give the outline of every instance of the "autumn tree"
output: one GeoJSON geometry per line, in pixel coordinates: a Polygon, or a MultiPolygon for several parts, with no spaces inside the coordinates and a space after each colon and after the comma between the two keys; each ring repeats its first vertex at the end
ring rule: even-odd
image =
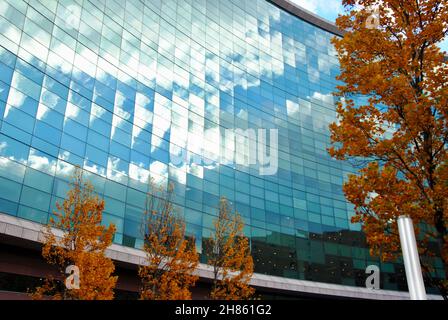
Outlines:
{"type": "Polygon", "coordinates": [[[255,292],[254,288],[249,285],[250,280],[253,274],[253,260],[250,251],[249,240],[244,235],[243,231],[244,225],[242,217],[237,211],[233,211],[227,199],[221,198],[219,204],[219,209],[218,216],[214,223],[214,231],[211,236],[206,242],[205,247],[205,251],[207,258],[207,263],[212,266],[214,275],[212,287],[210,294],[210,299],[233,300],[242,300],[252,298],[255,292]]]}
{"type": "Polygon", "coordinates": [[[342,81],[337,93],[340,98],[337,108],[338,122],[331,124],[330,128],[333,145],[329,150],[330,154],[337,159],[348,160],[359,167],[357,174],[351,175],[344,185],[344,191],[348,200],[354,204],[356,213],[351,222],[361,222],[372,254],[380,255],[383,260],[395,259],[401,252],[397,226],[397,216],[406,214],[412,218],[418,239],[421,258],[436,255],[442,258],[445,268],[445,279],[438,280],[431,276],[434,270],[429,259],[423,265],[427,279],[439,287],[443,296],[447,298],[448,253],[447,212],[448,186],[447,172],[448,108],[448,68],[438,44],[447,35],[448,7],[446,0],[407,1],[403,0],[342,0],[347,12],[336,20],[338,27],[345,32],[344,36],[333,39],[340,63],[341,72],[337,79],[342,81]],[[356,99],[362,95],[365,99],[356,99]]]}
{"type": "Polygon", "coordinates": [[[146,264],[139,267],[139,275],[142,281],[142,286],[139,298],[147,300],[184,300],[191,299],[191,293],[190,288],[194,285],[198,278],[194,273],[199,260],[195,245],[194,239],[185,237],[185,220],[175,212],[172,200],[174,187],[170,184],[166,190],[151,181],[150,188],[146,198],[146,208],[144,212],[144,220],[142,226],[142,230],[144,238],[144,250],[146,254],[146,264]]]}
{"type": "Polygon", "coordinates": [[[50,218],[44,232],[42,255],[48,263],[57,267],[60,277],[48,277],[42,286],[38,287],[32,295],[32,299],[40,299],[49,298],[57,300],[61,299],[92,300],[108,300],[113,299],[117,276],[113,276],[114,265],[111,259],[105,256],[105,250],[111,245],[115,231],[114,224],[107,227],[101,225],[104,202],[95,195],[93,186],[82,178],[82,169],[76,168],[70,188],[62,204],[56,203],[57,209],[50,218]],[[76,266],[79,270],[79,288],[67,288],[64,281],[67,276],[65,273],[68,266],[76,266]]]}

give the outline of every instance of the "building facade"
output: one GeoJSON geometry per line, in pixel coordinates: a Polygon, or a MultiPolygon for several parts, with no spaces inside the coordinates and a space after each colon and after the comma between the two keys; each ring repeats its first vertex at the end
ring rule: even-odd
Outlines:
{"type": "MultiPolygon", "coordinates": [[[[138,252],[142,245],[140,226],[150,176],[159,184],[174,183],[176,209],[185,217],[188,234],[195,237],[198,250],[210,235],[220,196],[225,196],[243,216],[246,224],[245,233],[250,239],[257,277],[267,279],[261,287],[273,279],[289,281],[294,292],[294,279],[311,286],[315,283],[330,283],[341,286],[365,287],[365,268],[371,264],[381,265],[381,288],[388,290],[406,290],[402,264],[380,263],[370,256],[359,226],[350,223],[354,208],[345,200],[342,188],[344,177],[354,170],[349,164],[331,159],[325,150],[330,146],[328,125],[336,120],[334,92],[339,66],[331,40],[338,32],[334,26],[284,1],[188,0],[104,0],[100,1],[80,0],[41,1],[37,0],[1,0],[0,9],[0,213],[9,224],[23,225],[26,220],[45,225],[57,202],[64,198],[74,166],[80,166],[99,194],[105,201],[104,224],[114,223],[117,229],[114,242],[118,251],[138,252]]],[[[15,242],[26,236],[24,230],[15,242]]]]}

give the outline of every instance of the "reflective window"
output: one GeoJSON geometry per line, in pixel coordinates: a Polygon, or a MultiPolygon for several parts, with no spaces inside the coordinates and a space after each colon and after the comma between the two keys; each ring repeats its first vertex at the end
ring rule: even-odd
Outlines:
{"type": "Polygon", "coordinates": [[[48,193],[42,192],[36,189],[25,186],[24,186],[22,191],[21,198],[20,202],[25,205],[44,211],[48,211],[49,206],[50,202],[50,196],[48,193]]]}
{"type": "MultiPolygon", "coordinates": [[[[331,94],[338,84],[334,77],[340,72],[335,51],[331,43],[332,34],[294,16],[265,0],[196,2],[175,0],[139,1],[106,1],[100,7],[89,1],[46,1],[32,4],[25,1],[3,1],[0,11],[0,194],[0,211],[35,221],[45,223],[57,200],[63,199],[68,189],[67,182],[77,164],[107,203],[102,223],[115,223],[118,229],[113,242],[138,248],[143,242],[139,227],[150,177],[163,186],[172,181],[175,187],[173,199],[180,213],[185,215],[188,234],[195,236],[198,251],[209,236],[219,198],[224,195],[243,216],[250,239],[257,272],[309,280],[365,286],[357,274],[363,274],[366,265],[371,263],[359,225],[349,223],[354,210],[346,201],[342,189],[345,176],[354,170],[349,164],[331,159],[326,150],[330,142],[329,123],[336,120],[335,99],[331,94]],[[272,175],[260,175],[260,163],[250,163],[242,143],[236,142],[226,132],[254,130],[246,144],[257,144],[259,129],[278,129],[278,146],[265,145],[278,153],[277,171],[272,175]],[[338,269],[333,277],[329,270],[338,269]]],[[[384,288],[398,289],[402,284],[385,276],[384,288]]],[[[391,276],[399,270],[399,264],[394,264],[386,273],[391,276]]]]}

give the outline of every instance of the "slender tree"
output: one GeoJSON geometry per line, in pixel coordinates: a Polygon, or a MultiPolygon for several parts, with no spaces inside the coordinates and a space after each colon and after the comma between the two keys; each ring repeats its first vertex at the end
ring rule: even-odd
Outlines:
{"type": "Polygon", "coordinates": [[[205,252],[207,256],[208,264],[213,267],[214,278],[210,295],[210,299],[233,300],[240,300],[249,299],[253,297],[255,290],[249,284],[251,278],[253,274],[253,260],[250,252],[250,248],[248,238],[244,236],[243,230],[244,226],[243,219],[237,211],[232,211],[230,204],[226,198],[220,198],[218,218],[214,221],[214,232],[211,237],[206,243],[205,248],[205,252]]]}
{"type": "Polygon", "coordinates": [[[70,188],[62,204],[56,203],[57,209],[50,218],[44,232],[44,238],[42,252],[43,257],[48,263],[57,267],[60,276],[55,278],[49,276],[39,288],[31,296],[35,299],[47,299],[106,300],[113,299],[117,276],[113,276],[114,268],[113,261],[105,256],[105,250],[111,245],[116,226],[111,225],[107,228],[101,225],[102,213],[104,206],[104,201],[99,199],[94,193],[93,186],[82,178],[82,169],[76,168],[70,188]],[[65,284],[67,266],[76,266],[79,270],[79,288],[74,287],[75,283],[69,289],[65,284]],[[58,235],[55,229],[63,231],[62,235],[58,235]],[[62,284],[57,282],[62,280],[62,284]]]}
{"type": "Polygon", "coordinates": [[[185,222],[179,215],[175,213],[172,201],[173,191],[173,187],[170,183],[166,191],[161,187],[157,187],[151,180],[150,187],[150,192],[148,192],[146,200],[146,208],[144,214],[143,232],[144,240],[144,250],[146,254],[146,264],[139,267],[139,275],[142,280],[142,286],[140,294],[140,299],[151,300],[184,300],[191,299],[191,292],[190,288],[194,285],[198,278],[194,273],[199,260],[195,245],[194,239],[185,239],[185,222]]]}
{"type": "MultiPolygon", "coordinates": [[[[354,204],[356,214],[351,220],[362,224],[372,254],[380,255],[383,260],[394,260],[401,252],[396,220],[399,215],[409,215],[413,220],[419,241],[419,249],[422,257],[440,256],[444,263],[446,277],[448,273],[448,212],[447,208],[448,190],[447,170],[448,112],[448,67],[438,44],[446,36],[448,28],[448,5],[446,0],[382,0],[342,0],[348,12],[337,19],[337,26],[346,32],[343,38],[334,38],[333,42],[337,51],[341,69],[338,79],[342,81],[337,93],[341,98],[337,107],[338,121],[330,126],[332,140],[334,144],[329,150],[330,154],[337,159],[348,159],[359,167],[358,173],[350,176],[343,188],[347,199],[354,204]],[[361,94],[368,99],[355,102],[354,98],[361,94]]],[[[441,290],[442,295],[447,298],[447,279],[437,280],[433,277],[432,258],[425,259],[424,268],[426,277],[441,290]]]]}

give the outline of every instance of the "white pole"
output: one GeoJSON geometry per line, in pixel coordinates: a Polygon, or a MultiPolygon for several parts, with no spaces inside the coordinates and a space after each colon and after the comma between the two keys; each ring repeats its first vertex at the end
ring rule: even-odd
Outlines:
{"type": "Polygon", "coordinates": [[[398,217],[397,221],[404,263],[407,281],[411,300],[426,300],[427,298],[423,279],[421,269],[413,225],[411,218],[407,215],[403,215],[398,217]]]}

